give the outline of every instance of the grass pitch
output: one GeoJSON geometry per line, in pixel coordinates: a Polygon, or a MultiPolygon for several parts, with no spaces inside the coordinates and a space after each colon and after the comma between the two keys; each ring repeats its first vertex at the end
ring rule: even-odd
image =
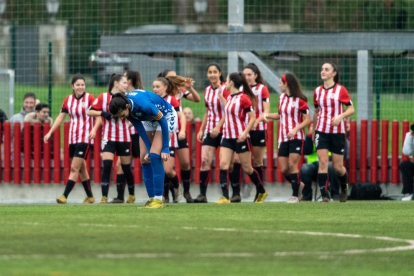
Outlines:
{"type": "Polygon", "coordinates": [[[335,203],[324,204],[316,203],[289,204],[283,203],[253,204],[249,203],[222,205],[206,204],[170,204],[160,210],[137,209],[143,204],[127,205],[0,205],[0,275],[300,275],[413,275],[414,241],[410,243],[402,240],[414,240],[414,219],[413,214],[414,202],[354,202],[350,201],[345,204],[335,203]],[[389,237],[393,239],[375,237],[389,237]]]}

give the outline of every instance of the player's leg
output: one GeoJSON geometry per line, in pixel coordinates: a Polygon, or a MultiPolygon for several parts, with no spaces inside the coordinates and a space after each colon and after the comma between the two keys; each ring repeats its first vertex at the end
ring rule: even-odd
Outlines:
{"type": "Polygon", "coordinates": [[[174,169],[175,161],[175,148],[170,148],[170,159],[166,161],[163,161],[164,168],[165,172],[164,187],[164,203],[168,203],[169,199],[170,183],[177,186],[177,190],[178,189],[179,183],[178,184],[179,181],[176,173],[174,169]]]}
{"type": "Polygon", "coordinates": [[[290,153],[289,156],[289,164],[290,180],[292,188],[292,196],[289,200],[288,203],[299,203],[299,198],[300,198],[302,193],[302,189],[300,189],[300,177],[299,172],[298,165],[301,155],[297,153],[290,153]],[[300,196],[299,197],[299,192],[300,192],[300,196]]]}
{"type": "Polygon", "coordinates": [[[219,200],[213,203],[230,203],[229,196],[228,186],[229,182],[228,172],[233,155],[234,151],[229,147],[225,147],[222,142],[222,146],[220,147],[220,151],[219,155],[220,159],[220,182],[223,195],[220,200],[219,200]]]}
{"type": "Polygon", "coordinates": [[[211,177],[211,166],[214,154],[215,154],[216,148],[216,147],[208,145],[203,145],[202,148],[201,161],[200,180],[199,185],[200,189],[200,193],[194,201],[194,203],[207,203],[207,199],[206,194],[208,183],[211,177]]]}
{"type": "Polygon", "coordinates": [[[194,201],[193,200],[190,193],[190,189],[191,169],[189,151],[187,140],[187,138],[183,139],[185,140],[179,140],[178,138],[178,147],[176,151],[180,165],[181,171],[181,177],[183,184],[184,192],[184,196],[186,199],[187,203],[191,203],[194,201]]]}
{"type": "MultiPolygon", "coordinates": [[[[146,154],[147,150],[146,146],[142,139],[140,139],[140,159],[142,166],[143,178],[149,199],[146,203],[145,206],[146,206],[153,200],[154,196],[154,195],[153,173],[151,163],[145,159],[144,158],[146,154]]],[[[147,131],[147,135],[151,144],[153,141],[153,131],[147,131]]]]}

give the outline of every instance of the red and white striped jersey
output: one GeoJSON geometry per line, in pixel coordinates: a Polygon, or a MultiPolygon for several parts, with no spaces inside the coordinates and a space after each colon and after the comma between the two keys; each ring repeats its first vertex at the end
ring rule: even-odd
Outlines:
{"type": "MultiPolygon", "coordinates": [[[[163,98],[169,103],[170,103],[173,108],[178,112],[182,111],[181,103],[175,98],[177,97],[173,97],[169,95],[167,95],[163,98]]],[[[177,134],[181,128],[180,127],[180,123],[179,126],[177,129],[176,133],[173,134],[169,142],[169,147],[178,148],[178,138],[177,134]]],[[[179,123],[180,122],[180,118],[178,118],[179,123]]]]}
{"type": "MultiPolygon", "coordinates": [[[[205,103],[207,110],[208,108],[207,115],[207,123],[205,133],[211,133],[217,125],[224,114],[224,109],[225,107],[220,100],[219,95],[219,88],[214,89],[211,85],[205,89],[204,98],[205,103]]],[[[222,82],[221,87],[224,99],[227,99],[230,94],[230,92],[226,90],[226,84],[222,82]]],[[[221,132],[224,130],[222,128],[221,132]]]]}
{"type": "MultiPolygon", "coordinates": [[[[175,95],[175,97],[179,103],[181,108],[181,101],[183,97],[186,98],[187,98],[187,96],[191,93],[184,88],[185,87],[180,87],[180,92],[175,95]]],[[[182,121],[178,120],[178,126],[177,130],[181,129],[181,122],[182,121]]]]}
{"type": "MultiPolygon", "coordinates": [[[[255,111],[256,118],[259,118],[262,114],[264,110],[263,102],[270,102],[268,88],[264,85],[259,83],[254,86],[250,88],[255,96],[256,96],[257,100],[257,106],[255,109],[254,107],[255,111]]],[[[254,130],[266,130],[267,128],[267,124],[263,121],[257,125],[256,129],[251,129],[254,130]]],[[[248,122],[249,118],[246,118],[246,124],[248,124],[248,122]]]]}
{"type": "Polygon", "coordinates": [[[93,127],[93,117],[87,116],[87,112],[95,100],[94,96],[86,92],[79,98],[77,98],[74,94],[67,96],[64,101],[61,109],[61,113],[68,113],[70,117],[69,142],[69,144],[84,143],[90,143],[89,138],[89,134],[93,127]]]}
{"type": "Polygon", "coordinates": [[[302,129],[296,133],[296,135],[292,138],[288,138],[287,134],[296,127],[303,122],[303,114],[309,114],[309,108],[307,102],[302,99],[298,97],[289,96],[283,92],[279,97],[279,103],[280,125],[278,142],[286,142],[290,140],[297,139],[304,140],[305,138],[304,130],[302,129]]]}
{"type": "Polygon", "coordinates": [[[227,99],[227,103],[225,107],[225,116],[224,131],[223,138],[230,139],[237,139],[247,127],[246,120],[246,116],[248,112],[253,111],[252,103],[250,99],[246,94],[240,92],[236,94],[229,95],[227,99]]]}
{"type": "Polygon", "coordinates": [[[314,96],[314,102],[315,108],[319,108],[319,113],[317,123],[315,130],[325,133],[345,133],[345,124],[343,119],[339,126],[332,126],[331,122],[334,117],[339,115],[344,112],[343,108],[343,104],[348,105],[352,105],[351,99],[346,88],[336,83],[332,88],[324,89],[323,85],[315,89],[314,96]]]}
{"type": "MultiPolygon", "coordinates": [[[[127,119],[119,119],[115,120],[112,118],[108,120],[102,117],[102,122],[103,126],[102,133],[102,139],[111,141],[120,142],[130,142],[130,132],[127,119]]],[[[108,92],[99,95],[97,99],[94,102],[91,107],[92,108],[99,111],[109,112],[109,104],[112,98],[112,94],[108,92]]]]}

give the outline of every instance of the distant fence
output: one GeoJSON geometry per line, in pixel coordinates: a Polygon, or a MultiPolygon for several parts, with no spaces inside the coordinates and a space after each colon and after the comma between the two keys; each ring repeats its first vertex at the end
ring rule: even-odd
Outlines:
{"type": "MultiPolygon", "coordinates": [[[[63,179],[65,184],[70,174],[71,163],[69,156],[69,122],[64,122],[63,133],[63,148],[61,148],[61,131],[59,127],[53,134],[53,156],[51,152],[51,143],[44,143],[42,133],[47,133],[50,129],[50,123],[34,123],[32,127],[31,123],[24,123],[22,133],[20,122],[13,125],[9,122],[5,122],[3,127],[4,131],[4,143],[3,150],[0,146],[0,179],[7,183],[21,184],[23,175],[23,183],[27,184],[52,183],[61,184],[63,179]],[[14,127],[13,146],[11,136],[11,127],[14,127]]],[[[392,135],[391,157],[388,152],[389,120],[381,120],[381,140],[380,144],[381,152],[379,156],[378,151],[379,125],[377,120],[372,120],[370,132],[371,136],[369,148],[368,145],[368,120],[361,120],[359,138],[357,130],[357,121],[351,121],[349,159],[346,163],[349,174],[349,183],[353,184],[357,182],[379,182],[396,184],[400,182],[398,163],[410,159],[405,155],[399,156],[399,150],[402,146],[399,142],[399,132],[400,122],[394,120],[391,125],[392,135]],[[367,155],[370,149],[370,156],[367,155]]],[[[265,160],[265,182],[284,182],[284,178],[277,163],[275,142],[278,135],[279,123],[268,122],[268,136],[265,160]]],[[[194,124],[187,122],[186,130],[189,149],[190,160],[192,160],[192,173],[194,182],[198,184],[201,165],[201,143],[195,138],[195,153],[193,158],[193,138],[200,131],[201,121],[194,124]]],[[[93,144],[93,152],[89,152],[86,162],[88,171],[92,180],[96,183],[100,183],[102,166],[101,155],[101,132],[99,128],[93,144]]],[[[133,162],[132,166],[136,184],[142,183],[141,164],[138,157],[133,162]]],[[[219,151],[216,151],[215,161],[213,162],[215,182],[219,182],[219,151]]],[[[409,121],[402,121],[402,135],[404,141],[405,135],[409,130],[409,121]]],[[[180,178],[180,168],[177,156],[175,164],[177,173],[180,178]]],[[[115,156],[113,177],[116,182],[116,170],[115,166],[117,158],[115,156]]],[[[299,168],[305,161],[305,156],[301,157],[299,168]]],[[[251,182],[247,177],[246,181],[251,182]]]]}

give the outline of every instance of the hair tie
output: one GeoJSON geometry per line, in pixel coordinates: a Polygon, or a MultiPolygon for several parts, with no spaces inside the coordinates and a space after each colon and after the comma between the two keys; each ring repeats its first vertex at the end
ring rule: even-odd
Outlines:
{"type": "Polygon", "coordinates": [[[283,82],[287,84],[285,85],[288,85],[288,83],[286,79],[286,75],[283,75],[282,78],[283,82]]]}

